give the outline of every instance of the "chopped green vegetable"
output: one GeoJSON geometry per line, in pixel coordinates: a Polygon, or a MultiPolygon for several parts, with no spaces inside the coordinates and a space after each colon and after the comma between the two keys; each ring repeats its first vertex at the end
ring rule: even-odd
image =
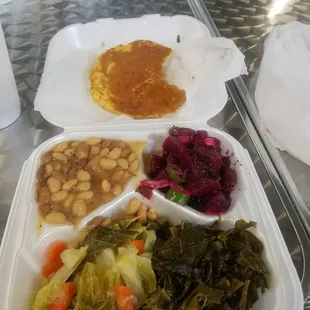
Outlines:
{"type": "Polygon", "coordinates": [[[144,251],[147,252],[152,252],[154,246],[156,242],[156,234],[154,230],[147,230],[143,233],[145,233],[145,240],[144,251]]]}
{"type": "Polygon", "coordinates": [[[65,267],[67,267],[69,270],[74,269],[75,265],[78,265],[83,259],[86,255],[86,252],[88,247],[86,246],[87,247],[82,247],[79,249],[68,249],[64,250],[61,254],[61,259],[65,267]]]}
{"type": "Polygon", "coordinates": [[[138,299],[139,304],[143,304],[146,299],[156,288],[156,278],[154,272],[152,268],[151,260],[145,257],[141,257],[137,255],[137,252],[133,250],[125,252],[123,251],[118,251],[120,254],[116,258],[116,264],[122,278],[127,286],[131,288],[135,293],[138,299]]]}
{"type": "Polygon", "coordinates": [[[32,307],[32,310],[46,310],[50,301],[56,296],[61,295],[62,287],[63,282],[62,284],[60,281],[50,282],[46,285],[42,287],[39,291],[36,296],[35,301],[32,307]]]}
{"type": "Polygon", "coordinates": [[[141,233],[146,230],[145,226],[138,225],[134,223],[134,225],[130,220],[131,224],[129,228],[119,229],[110,228],[98,226],[93,229],[85,236],[83,244],[89,246],[88,253],[89,258],[95,257],[105,249],[109,248],[112,249],[116,249],[121,246],[128,244],[133,240],[141,233]]]}
{"type": "Polygon", "coordinates": [[[97,310],[111,310],[115,309],[115,286],[116,282],[115,273],[112,269],[107,269],[100,265],[90,263],[86,263],[81,274],[78,287],[77,303],[74,310],[96,309],[97,310]]]}
{"type": "Polygon", "coordinates": [[[120,247],[117,249],[118,255],[118,257],[127,255],[132,253],[137,254],[138,254],[138,249],[135,247],[131,245],[130,245],[126,247],[120,247]]]}
{"type": "Polygon", "coordinates": [[[102,265],[104,268],[111,269],[115,267],[115,255],[113,250],[109,248],[105,249],[97,256],[95,263],[98,264],[102,265]]]}
{"type": "Polygon", "coordinates": [[[239,310],[246,310],[247,308],[247,304],[248,292],[251,281],[250,280],[246,280],[244,285],[242,291],[241,299],[239,305],[239,310]]]}
{"type": "Polygon", "coordinates": [[[221,304],[221,300],[224,295],[224,291],[213,288],[208,287],[203,284],[199,284],[185,300],[182,305],[180,309],[183,310],[190,310],[211,309],[207,306],[210,305],[219,305],[221,304]]]}
{"type": "Polygon", "coordinates": [[[173,167],[169,166],[168,167],[167,165],[166,170],[171,180],[178,184],[181,184],[186,182],[185,180],[176,173],[173,167]]]}
{"type": "Polygon", "coordinates": [[[168,200],[172,201],[181,205],[186,205],[188,203],[190,196],[189,196],[171,188],[170,188],[168,192],[167,192],[165,196],[168,200]]]}
{"type": "Polygon", "coordinates": [[[146,297],[150,294],[154,292],[156,289],[156,277],[152,267],[151,259],[148,258],[143,256],[137,256],[137,263],[138,273],[140,276],[143,287],[146,294],[146,297]]]}
{"type": "Polygon", "coordinates": [[[166,296],[164,308],[156,304],[156,299],[160,303],[164,302],[154,295],[148,299],[144,309],[152,309],[158,307],[158,309],[182,309],[186,310],[215,309],[224,310],[229,309],[248,310],[258,299],[258,291],[260,287],[263,293],[268,286],[269,273],[262,259],[263,244],[247,229],[255,226],[254,222],[247,223],[242,220],[236,222],[235,227],[225,231],[219,230],[218,221],[210,226],[195,225],[185,222],[159,231],[166,236],[158,238],[153,250],[152,265],[156,275],[158,285],[161,289],[161,296],[166,296]]]}
{"type": "MultiPolygon", "coordinates": [[[[139,223],[137,218],[123,217],[113,221],[109,227],[96,227],[87,232],[83,242],[84,246],[77,250],[65,249],[60,256],[64,264],[38,292],[32,310],[47,310],[51,301],[63,296],[64,284],[68,280],[77,284],[77,294],[71,299],[70,309],[79,310],[116,310],[115,287],[126,289],[132,291],[131,295],[140,310],[249,310],[259,298],[259,289],[263,294],[268,285],[270,275],[262,258],[263,244],[250,231],[257,223],[238,220],[234,227],[225,231],[220,229],[221,219],[207,226],[184,222],[172,226],[164,217],[158,217],[156,222],[139,223]]],[[[182,193],[170,190],[173,199],[185,200],[182,193]]]]}

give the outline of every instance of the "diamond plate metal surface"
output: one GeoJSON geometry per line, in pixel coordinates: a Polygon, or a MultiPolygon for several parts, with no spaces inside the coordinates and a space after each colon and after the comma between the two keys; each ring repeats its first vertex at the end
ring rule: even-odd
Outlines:
{"type": "MultiPolygon", "coordinates": [[[[253,99],[257,75],[263,54],[263,45],[266,38],[272,29],[277,25],[285,24],[291,21],[297,21],[308,24],[310,23],[310,0],[208,0],[203,0],[205,5],[221,35],[233,39],[236,44],[245,55],[246,62],[249,72],[248,76],[242,77],[253,99]]],[[[288,184],[292,180],[296,186],[310,213],[310,167],[295,158],[286,152],[279,151],[280,156],[288,170],[284,175],[288,180],[288,184]]]]}
{"type": "Polygon", "coordinates": [[[203,0],[213,20],[221,34],[223,36],[233,39],[236,44],[245,55],[246,62],[250,75],[244,78],[245,82],[248,83],[252,76],[259,68],[260,62],[263,55],[263,45],[264,41],[274,26],[287,23],[291,21],[298,21],[306,23],[310,23],[310,2],[307,0],[218,0],[203,0]]]}
{"type": "MultiPolygon", "coordinates": [[[[62,28],[70,24],[92,21],[98,18],[110,17],[117,18],[137,17],[145,14],[156,13],[167,15],[180,14],[193,15],[189,4],[184,0],[173,1],[165,0],[139,0],[129,1],[95,0],[89,1],[73,0],[69,1],[51,0],[13,0],[0,6],[0,17],[3,27],[23,108],[23,113],[16,123],[4,130],[0,131],[0,239],[3,233],[19,174],[23,163],[35,148],[47,139],[59,133],[63,130],[54,126],[46,121],[37,113],[33,111],[33,102],[35,94],[43,69],[46,52],[50,39],[62,28]]],[[[211,126],[222,129],[236,138],[249,152],[273,209],[299,275],[301,279],[305,269],[305,263],[303,259],[303,252],[294,228],[285,211],[283,204],[272,183],[250,137],[233,101],[229,99],[227,104],[223,111],[209,122],[211,126]]],[[[232,2],[227,1],[228,5],[225,12],[235,11],[228,4],[232,2]]],[[[210,2],[209,7],[214,2],[210,2]]],[[[224,7],[226,2],[222,2],[224,7]]],[[[244,5],[240,1],[240,6],[244,5]]]]}

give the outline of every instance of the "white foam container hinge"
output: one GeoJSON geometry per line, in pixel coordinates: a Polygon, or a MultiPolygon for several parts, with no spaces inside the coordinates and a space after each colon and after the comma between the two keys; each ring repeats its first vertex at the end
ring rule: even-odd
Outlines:
{"type": "MultiPolygon", "coordinates": [[[[38,231],[38,210],[35,200],[35,194],[36,172],[39,166],[40,157],[55,145],[62,141],[84,139],[95,136],[110,139],[120,139],[125,141],[146,140],[146,147],[144,152],[150,152],[161,148],[161,144],[168,134],[168,130],[173,124],[185,127],[207,130],[210,136],[217,137],[222,143],[222,152],[230,154],[238,177],[238,182],[232,194],[232,204],[226,214],[222,216],[223,228],[233,227],[235,221],[241,219],[256,221],[257,227],[251,231],[264,243],[264,259],[271,274],[270,289],[260,297],[252,310],[303,310],[303,296],[300,281],[273,213],[248,152],[231,136],[219,130],[209,127],[205,121],[182,121],[176,119],[170,123],[160,120],[153,122],[129,122],[122,124],[92,124],[92,121],[86,118],[85,123],[80,126],[66,126],[64,133],[50,139],[39,146],[25,163],[22,170],[2,242],[0,256],[0,310],[23,310],[28,309],[31,297],[39,287],[40,281],[40,267],[43,263],[43,253],[51,242],[55,240],[69,240],[76,236],[81,228],[92,218],[99,215],[104,216],[110,216],[117,213],[126,206],[129,200],[133,197],[144,198],[135,192],[136,185],[145,177],[142,165],[139,173],[128,185],[121,196],[100,207],[87,216],[75,230],[70,226],[53,226],[45,224],[38,231]]],[[[151,200],[143,200],[147,205],[154,208],[159,214],[166,216],[174,223],[186,220],[196,223],[205,224],[211,223],[218,217],[212,216],[206,216],[188,207],[182,207],[165,199],[159,192],[155,192],[151,200]]],[[[204,34],[208,31],[203,24],[199,24],[199,28],[204,34]]],[[[196,26],[198,21],[191,19],[196,26]]],[[[175,17],[180,25],[184,25],[175,17]]],[[[153,23],[151,29],[157,25],[153,23]]],[[[83,31],[87,30],[86,26],[83,31]]]]}

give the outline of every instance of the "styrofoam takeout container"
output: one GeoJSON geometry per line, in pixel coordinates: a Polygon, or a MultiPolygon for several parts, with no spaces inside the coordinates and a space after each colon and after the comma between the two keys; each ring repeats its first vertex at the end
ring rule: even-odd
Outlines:
{"type": "MultiPolygon", "coordinates": [[[[141,173],[131,181],[121,196],[94,211],[82,221],[78,229],[74,230],[71,226],[53,226],[45,224],[38,231],[38,209],[34,198],[36,175],[40,157],[53,146],[62,141],[88,138],[93,136],[125,140],[147,140],[145,152],[159,149],[164,138],[168,133],[169,125],[163,125],[160,131],[150,124],[149,129],[142,129],[138,126],[131,129],[125,127],[117,130],[109,128],[76,130],[66,131],[40,145],[26,162],[23,168],[17,189],[3,240],[0,264],[1,281],[0,286],[0,309],[7,310],[13,310],[25,309],[29,302],[31,296],[39,286],[38,277],[40,273],[40,267],[43,263],[43,254],[49,244],[55,240],[69,240],[92,218],[99,215],[110,216],[126,206],[129,200],[134,196],[143,199],[139,194],[135,193],[135,188],[140,179],[145,178],[140,167],[141,173]]],[[[235,221],[239,219],[251,220],[257,222],[257,228],[253,231],[263,243],[265,248],[264,257],[271,274],[270,290],[265,293],[254,306],[253,310],[297,310],[303,308],[303,298],[299,279],[272,211],[248,153],[235,139],[225,133],[207,126],[203,123],[191,124],[191,128],[208,130],[209,134],[221,140],[223,152],[230,154],[238,176],[238,182],[232,194],[232,204],[227,213],[222,217],[224,228],[232,227],[235,221]]],[[[216,216],[206,216],[188,207],[182,207],[165,199],[160,193],[155,192],[151,200],[144,203],[154,208],[159,214],[167,216],[175,223],[186,220],[196,223],[210,223],[216,220],[216,216]]]]}
{"type": "MultiPolygon", "coordinates": [[[[110,216],[126,206],[129,200],[133,197],[143,198],[134,191],[140,179],[146,178],[140,166],[140,172],[128,185],[121,196],[95,210],[84,219],[76,230],[69,226],[53,226],[45,224],[39,229],[38,220],[38,210],[35,200],[35,190],[36,174],[41,156],[52,147],[62,141],[87,138],[95,136],[105,138],[120,139],[125,141],[134,140],[146,140],[145,152],[159,149],[171,126],[177,123],[181,126],[207,130],[211,136],[216,137],[222,141],[222,152],[230,154],[238,176],[238,182],[232,194],[232,204],[227,213],[222,217],[224,228],[232,227],[235,221],[239,219],[251,220],[257,222],[257,228],[252,230],[265,246],[264,254],[271,277],[270,289],[259,300],[252,309],[257,310],[298,310],[303,308],[303,297],[300,282],[278,225],[248,153],[235,139],[225,133],[207,126],[205,121],[172,122],[169,124],[162,120],[155,122],[133,122],[125,124],[94,124],[92,119],[85,115],[84,124],[77,126],[68,126],[61,124],[66,129],[63,133],[47,141],[37,148],[24,165],[16,191],[2,243],[0,255],[0,310],[25,310],[29,305],[31,297],[39,287],[40,267],[43,263],[43,253],[51,242],[55,240],[69,240],[78,234],[79,230],[92,218],[99,215],[110,216]]],[[[159,214],[167,216],[174,223],[186,220],[196,223],[210,223],[216,220],[216,216],[206,216],[190,208],[179,206],[167,200],[158,192],[154,192],[153,199],[144,202],[155,209],[159,214]]],[[[72,32],[62,32],[69,36],[75,34],[76,28],[72,25],[72,32]]],[[[196,24],[195,20],[191,18],[184,18],[187,22],[191,21],[196,24]]],[[[54,53],[47,53],[47,63],[51,61],[48,57],[54,53]]],[[[56,35],[51,44],[55,47],[55,42],[56,35]]],[[[88,43],[86,34],[83,43],[88,43]]],[[[206,115],[206,120],[214,115],[206,115]]],[[[67,113],[61,108],[58,112],[67,113]]],[[[143,16],[144,21],[149,19],[143,16]]],[[[148,38],[146,33],[143,38],[148,38]]]]}

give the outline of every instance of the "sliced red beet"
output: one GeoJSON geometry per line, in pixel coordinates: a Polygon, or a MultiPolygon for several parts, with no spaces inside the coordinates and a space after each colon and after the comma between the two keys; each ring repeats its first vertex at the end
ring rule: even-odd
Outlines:
{"type": "Polygon", "coordinates": [[[181,192],[182,193],[186,195],[191,196],[192,194],[191,190],[189,189],[187,189],[173,182],[171,182],[170,185],[171,188],[181,192]]]}
{"type": "Polygon", "coordinates": [[[170,186],[170,180],[168,179],[161,179],[159,180],[144,180],[140,182],[140,185],[149,187],[154,189],[158,189],[163,188],[170,186]]]}
{"type": "Polygon", "coordinates": [[[191,196],[189,201],[188,203],[188,207],[189,205],[192,209],[193,208],[198,211],[204,213],[205,209],[205,207],[203,203],[203,202],[200,197],[192,196],[191,196]]]}
{"type": "Polygon", "coordinates": [[[210,146],[216,148],[216,143],[214,139],[214,138],[209,137],[204,139],[204,143],[206,146],[210,146]]]}
{"type": "Polygon", "coordinates": [[[178,160],[170,153],[170,155],[169,153],[166,159],[166,165],[169,166],[178,166],[179,164],[178,160]]]}
{"type": "Polygon", "coordinates": [[[173,168],[176,173],[180,176],[184,175],[183,174],[183,171],[179,164],[179,162],[171,155],[173,154],[169,154],[167,157],[166,163],[166,167],[168,167],[169,166],[173,168]]]}
{"type": "Polygon", "coordinates": [[[198,130],[195,134],[192,139],[192,144],[203,145],[204,145],[204,140],[209,137],[208,132],[203,130],[198,130]]]}
{"type": "Polygon", "coordinates": [[[144,197],[147,199],[151,199],[153,194],[153,189],[149,187],[140,185],[137,189],[136,192],[138,192],[144,197]]]}
{"type": "Polygon", "coordinates": [[[192,194],[190,190],[186,189],[181,186],[170,180],[144,180],[140,182],[140,186],[145,186],[154,189],[159,189],[169,187],[179,191],[187,195],[191,195],[192,194]]]}
{"type": "Polygon", "coordinates": [[[188,188],[192,193],[192,195],[202,197],[202,196],[206,196],[213,192],[222,188],[221,184],[217,181],[216,181],[209,179],[204,179],[197,183],[192,183],[188,188]]]}
{"type": "Polygon", "coordinates": [[[237,182],[237,175],[235,170],[229,167],[224,167],[223,169],[221,183],[223,187],[223,189],[227,192],[231,192],[235,186],[237,182]]]}
{"type": "Polygon", "coordinates": [[[156,176],[159,172],[165,168],[165,161],[161,156],[157,155],[152,155],[151,162],[151,172],[152,177],[156,176]]]}
{"type": "Polygon", "coordinates": [[[210,199],[206,199],[206,201],[204,201],[205,209],[205,210],[204,214],[211,215],[220,215],[226,213],[226,212],[229,207],[231,203],[231,201],[230,197],[227,199],[224,194],[220,191],[218,191],[213,194],[210,199]]]}
{"type": "Polygon", "coordinates": [[[192,137],[195,133],[195,131],[193,129],[181,127],[174,126],[169,129],[169,135],[170,135],[174,137],[183,136],[187,136],[192,137]]]}
{"type": "Polygon", "coordinates": [[[177,139],[183,144],[189,144],[191,142],[192,138],[191,136],[178,136],[177,139]]]}
{"type": "Polygon", "coordinates": [[[163,171],[160,171],[156,177],[155,176],[154,180],[165,180],[170,181],[169,175],[167,174],[166,170],[161,170],[163,171]]]}
{"type": "Polygon", "coordinates": [[[191,164],[191,159],[185,147],[177,138],[170,136],[168,136],[164,142],[163,145],[163,151],[169,154],[170,153],[176,158],[177,158],[184,167],[189,167],[191,164]]]}
{"type": "Polygon", "coordinates": [[[227,211],[221,207],[219,207],[214,205],[214,206],[209,207],[209,209],[208,209],[203,213],[206,215],[222,215],[226,213],[227,211]]]}
{"type": "Polygon", "coordinates": [[[163,143],[163,156],[154,155],[151,162],[151,175],[152,180],[142,180],[137,191],[149,199],[152,195],[152,189],[160,189],[162,192],[167,191],[171,188],[190,196],[188,205],[208,215],[217,215],[224,214],[230,206],[231,202],[230,194],[235,186],[237,181],[236,171],[231,168],[231,157],[227,154],[221,156],[221,143],[219,139],[213,137],[209,137],[208,132],[203,130],[195,131],[191,129],[177,127],[173,126],[169,131],[170,135],[163,143]],[[178,181],[175,177],[177,176],[182,178],[182,187],[178,181]]]}
{"type": "Polygon", "coordinates": [[[205,139],[204,140],[204,145],[209,149],[213,149],[217,151],[217,152],[221,154],[221,143],[219,139],[213,137],[209,137],[205,139]]]}
{"type": "Polygon", "coordinates": [[[216,151],[211,149],[208,149],[202,145],[195,145],[193,149],[194,154],[196,155],[199,160],[207,164],[210,171],[214,174],[219,174],[220,171],[223,165],[221,154],[216,151]]]}
{"type": "Polygon", "coordinates": [[[205,164],[196,160],[194,160],[192,166],[193,167],[189,170],[188,171],[186,180],[189,186],[190,184],[190,186],[194,183],[193,187],[195,184],[200,182],[207,178],[208,179],[212,179],[213,174],[210,173],[208,165],[205,164]]]}

